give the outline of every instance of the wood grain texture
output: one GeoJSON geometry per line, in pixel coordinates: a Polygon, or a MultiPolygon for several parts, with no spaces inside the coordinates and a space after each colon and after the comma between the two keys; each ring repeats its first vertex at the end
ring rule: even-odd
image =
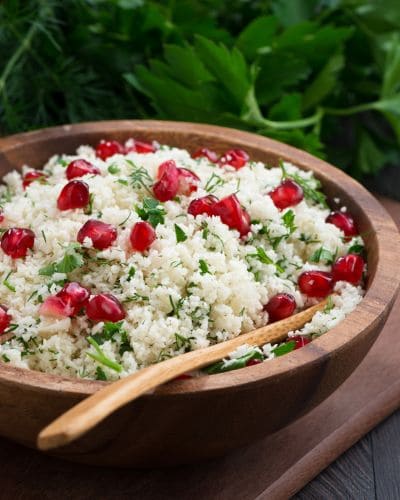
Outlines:
{"type": "MultiPolygon", "coordinates": [[[[400,358],[400,345],[398,338],[400,319],[400,301],[399,297],[381,335],[365,359],[344,384],[320,405],[303,418],[273,435],[220,459],[201,464],[163,470],[131,471],[109,468],[104,469],[71,463],[48,457],[0,438],[0,461],[2,469],[0,495],[0,500],[12,498],[35,500],[62,498],[77,500],[90,498],[107,499],[139,498],[143,500],[174,499],[202,500],[208,498],[221,500],[265,498],[269,500],[288,499],[380,421],[400,406],[400,385],[398,379],[398,362],[400,358]]],[[[400,474],[400,464],[394,459],[388,475],[386,466],[375,471],[375,484],[380,483],[376,496],[367,497],[371,491],[371,469],[367,463],[372,451],[374,463],[385,460],[385,454],[395,456],[400,446],[399,442],[393,441],[400,424],[400,411],[394,417],[371,433],[378,432],[382,447],[371,450],[371,434],[367,444],[361,444],[363,451],[350,452],[350,459],[343,455],[332,471],[328,468],[321,477],[322,484],[310,483],[311,494],[302,498],[333,498],[361,500],[395,498],[400,474]],[[363,492],[357,477],[361,466],[363,477],[368,474],[367,487],[363,492]],[[327,488],[332,492],[334,488],[338,496],[326,495],[327,488]],[[396,425],[396,430],[385,430],[389,424],[396,425]],[[355,498],[353,492],[362,493],[355,498]]],[[[400,223],[400,205],[384,199],[385,204],[400,223]]]]}
{"type": "MultiPolygon", "coordinates": [[[[366,296],[356,309],[340,325],[307,346],[274,362],[257,365],[233,372],[166,384],[153,394],[144,396],[118,411],[79,441],[61,450],[60,455],[76,461],[106,465],[137,466],[169,465],[194,461],[217,456],[273,433],[302,415],[327,398],[356,368],[377,338],[392,305],[399,285],[399,234],[392,220],[384,209],[362,186],[342,172],[308,154],[274,141],[248,133],[211,126],[172,122],[140,121],[123,121],[73,125],[29,133],[0,140],[0,174],[26,163],[39,168],[51,154],[71,152],[82,143],[94,144],[102,137],[122,140],[132,136],[142,139],[153,139],[192,150],[205,145],[219,152],[234,147],[245,148],[252,158],[274,164],[281,158],[292,162],[307,170],[312,169],[323,184],[329,198],[340,197],[357,219],[361,232],[366,233],[369,273],[366,296]]],[[[70,379],[27,371],[0,364],[0,434],[33,447],[39,430],[70,407],[102,387],[102,383],[70,379]]]]}
{"type": "Polygon", "coordinates": [[[161,385],[187,372],[201,369],[226,357],[242,345],[262,346],[268,343],[275,344],[282,342],[287,338],[288,332],[298,330],[311,320],[316,313],[323,310],[328,303],[328,299],[324,299],[317,304],[307,309],[276,323],[270,324],[219,344],[202,349],[186,353],[145,368],[123,379],[107,385],[78,404],[59,417],[40,432],[37,442],[38,448],[45,451],[64,446],[74,441],[91,430],[108,416],[123,406],[161,385]]]}

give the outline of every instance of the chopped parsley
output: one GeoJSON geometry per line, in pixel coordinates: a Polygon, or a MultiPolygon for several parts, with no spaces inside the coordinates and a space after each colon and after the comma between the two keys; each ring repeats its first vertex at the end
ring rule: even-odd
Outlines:
{"type": "Polygon", "coordinates": [[[142,203],[142,207],[136,206],[135,209],[136,212],[142,220],[147,221],[155,228],[159,224],[163,224],[165,221],[165,211],[163,207],[159,202],[159,201],[153,198],[145,198],[142,203]]]}
{"type": "Polygon", "coordinates": [[[128,271],[127,281],[129,282],[135,275],[136,271],[135,267],[131,266],[128,271]]]}
{"type": "Polygon", "coordinates": [[[332,252],[328,250],[323,247],[321,247],[315,251],[311,256],[310,258],[310,262],[317,263],[324,261],[328,264],[332,264],[336,257],[337,251],[336,251],[334,255],[332,252]]]}
{"type": "Polygon", "coordinates": [[[7,275],[5,279],[3,281],[3,285],[5,286],[11,291],[15,293],[16,291],[15,287],[8,281],[8,279],[13,272],[11,269],[7,275]]]}
{"type": "Polygon", "coordinates": [[[275,347],[272,351],[276,358],[277,357],[284,355],[291,352],[295,349],[295,341],[292,340],[275,347]]]}
{"type": "Polygon", "coordinates": [[[67,246],[64,257],[60,261],[56,263],[52,263],[44,267],[39,270],[39,275],[44,276],[51,276],[55,273],[63,273],[67,274],[83,266],[84,264],[84,258],[80,252],[82,248],[78,243],[72,243],[67,246]]]}
{"type": "Polygon", "coordinates": [[[120,172],[120,168],[114,163],[108,167],[108,172],[111,174],[118,174],[120,172]]]}
{"type": "Polygon", "coordinates": [[[171,310],[167,315],[168,316],[174,316],[178,318],[180,317],[180,310],[181,310],[183,306],[184,300],[185,299],[181,298],[175,303],[172,298],[170,294],[169,297],[169,301],[171,305],[172,309],[171,310]]]}
{"type": "Polygon", "coordinates": [[[354,254],[363,255],[365,254],[365,249],[364,245],[360,244],[354,244],[349,248],[348,252],[350,255],[350,253],[354,254]]]}
{"type": "Polygon", "coordinates": [[[94,197],[93,193],[90,193],[89,198],[89,202],[87,206],[84,211],[84,212],[86,215],[90,215],[93,213],[93,209],[94,197]]]}
{"type": "Polygon", "coordinates": [[[181,227],[176,224],[174,226],[176,238],[176,241],[177,243],[186,241],[187,240],[187,236],[185,232],[183,231],[181,227]]]}
{"type": "Polygon", "coordinates": [[[107,377],[103,369],[99,366],[96,369],[96,380],[105,381],[107,380],[107,377]]]}
{"type": "Polygon", "coordinates": [[[174,349],[179,350],[183,348],[185,352],[189,352],[191,349],[191,340],[195,337],[191,337],[187,338],[177,333],[174,334],[175,338],[174,349]]]}
{"type": "Polygon", "coordinates": [[[122,366],[118,363],[112,360],[106,356],[102,350],[99,345],[93,337],[88,337],[87,339],[90,345],[95,349],[96,353],[90,352],[86,352],[87,355],[99,363],[110,368],[111,369],[119,373],[123,370],[122,366]]]}
{"type": "Polygon", "coordinates": [[[147,170],[143,167],[139,167],[130,160],[125,161],[132,167],[132,171],[130,174],[130,182],[133,188],[138,189],[142,189],[146,190],[150,194],[152,194],[150,188],[153,182],[153,181],[147,170]]]}
{"type": "Polygon", "coordinates": [[[240,357],[227,360],[223,360],[213,364],[205,368],[204,371],[208,374],[214,374],[234,370],[245,367],[250,360],[258,360],[263,361],[264,359],[263,355],[259,349],[254,348],[244,355],[240,357]]]}
{"type": "Polygon", "coordinates": [[[278,262],[274,262],[266,253],[263,247],[257,247],[257,252],[254,254],[250,254],[246,257],[251,257],[255,258],[261,262],[261,263],[269,265],[274,265],[279,273],[283,273],[284,269],[282,268],[278,262]]]}
{"type": "Polygon", "coordinates": [[[209,271],[208,265],[205,260],[201,259],[199,259],[199,263],[200,273],[202,275],[207,274],[211,274],[210,269],[209,271]]]}
{"type": "Polygon", "coordinates": [[[292,210],[288,210],[282,217],[282,221],[285,226],[288,230],[289,231],[289,235],[293,233],[297,228],[294,222],[295,220],[295,215],[293,211],[292,210]]]}

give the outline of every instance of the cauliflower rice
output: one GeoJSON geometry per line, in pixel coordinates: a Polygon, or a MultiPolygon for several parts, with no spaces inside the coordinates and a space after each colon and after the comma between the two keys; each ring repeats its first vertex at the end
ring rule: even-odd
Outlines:
{"type": "MultiPolygon", "coordinates": [[[[5,176],[1,202],[4,219],[0,224],[2,232],[11,227],[31,228],[35,235],[34,248],[23,258],[13,259],[0,249],[0,304],[8,308],[13,337],[0,344],[0,360],[16,366],[60,375],[93,379],[117,379],[163,359],[229,339],[269,323],[264,307],[275,294],[285,292],[294,296],[298,311],[316,302],[300,292],[297,282],[301,273],[310,270],[330,271],[333,260],[364,244],[360,236],[346,239],[339,228],[325,221],[331,210],[308,195],[295,206],[281,210],[277,208],[268,193],[281,183],[283,174],[297,176],[312,194],[318,192],[318,185],[311,172],[305,172],[288,163],[281,168],[271,168],[260,162],[249,161],[240,170],[228,165],[221,166],[205,157],[193,159],[187,150],[163,146],[152,153],[115,154],[102,161],[91,146],[80,146],[75,155],[54,156],[44,165],[47,180],[30,183],[24,190],[21,173],[14,171],[5,176]],[[162,221],[155,226],[156,238],[146,252],[132,251],[129,238],[133,226],[143,218],[139,208],[152,196],[150,179],[155,182],[159,165],[168,160],[174,160],[177,166],[194,171],[200,179],[197,191],[159,204],[162,221]],[[123,306],[127,316],[113,328],[107,323],[90,321],[84,311],[72,317],[57,318],[41,315],[40,308],[44,301],[61,290],[66,281],[78,282],[93,294],[111,293],[123,306]],[[251,232],[245,239],[215,216],[187,214],[191,200],[212,194],[221,199],[234,193],[251,218],[251,232]],[[90,208],[59,211],[56,200],[67,182],[66,167],[74,159],[85,159],[100,170],[100,175],[86,175],[80,178],[88,185],[91,196],[90,208]],[[117,227],[118,237],[111,247],[101,250],[95,250],[89,237],[81,245],[77,244],[77,233],[88,219],[98,219],[117,227]],[[83,261],[73,271],[62,273],[53,267],[53,272],[43,274],[43,270],[64,259],[66,254],[83,261]],[[104,357],[113,363],[102,363],[104,357]]],[[[343,281],[338,281],[328,308],[318,313],[301,331],[289,333],[289,337],[303,336],[311,339],[331,329],[356,307],[363,295],[362,288],[343,281]]],[[[261,360],[274,358],[277,346],[266,345],[261,349],[242,346],[223,362],[226,369],[235,360],[255,351],[261,360]]],[[[33,169],[23,166],[22,175],[33,169]]]]}

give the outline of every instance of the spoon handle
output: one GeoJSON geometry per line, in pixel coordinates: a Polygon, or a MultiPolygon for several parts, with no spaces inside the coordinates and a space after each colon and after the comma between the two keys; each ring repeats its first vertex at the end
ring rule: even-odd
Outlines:
{"type": "Polygon", "coordinates": [[[288,318],[241,335],[233,339],[205,348],[186,353],[147,367],[127,377],[107,385],[60,416],[40,432],[37,442],[38,448],[42,450],[48,450],[69,444],[90,430],[112,413],[129,402],[162,384],[169,381],[186,372],[198,369],[220,360],[243,344],[255,345],[259,346],[268,343],[275,343],[280,342],[286,338],[289,331],[298,329],[310,320],[314,314],[325,307],[327,299],[316,305],[288,318]]]}

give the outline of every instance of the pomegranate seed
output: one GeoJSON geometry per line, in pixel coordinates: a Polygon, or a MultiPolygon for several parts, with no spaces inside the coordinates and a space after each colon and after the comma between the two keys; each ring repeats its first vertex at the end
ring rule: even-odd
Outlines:
{"type": "Polygon", "coordinates": [[[250,232],[250,218],[247,212],[242,208],[238,199],[235,194],[226,197],[215,203],[212,207],[212,214],[220,217],[222,222],[232,229],[236,229],[240,234],[242,238],[250,232]]]}
{"type": "Polygon", "coordinates": [[[89,191],[88,185],[84,182],[76,180],[73,180],[66,184],[63,189],[62,189],[57,201],[57,205],[59,209],[63,211],[65,210],[83,208],[87,206],[90,200],[89,191]]]}
{"type": "Polygon", "coordinates": [[[364,260],[360,255],[354,254],[349,254],[345,256],[338,258],[336,262],[333,264],[332,269],[333,278],[335,282],[340,281],[345,281],[355,285],[359,284],[361,281],[364,269],[365,264],[364,260]]]}
{"type": "Polygon", "coordinates": [[[126,143],[125,148],[125,153],[134,152],[144,154],[151,153],[155,153],[156,149],[153,144],[145,142],[132,139],[131,139],[126,143]]]}
{"type": "Polygon", "coordinates": [[[91,298],[86,308],[86,313],[90,320],[97,321],[104,321],[115,322],[125,319],[126,314],[121,304],[117,298],[110,294],[99,294],[91,298]]]}
{"type": "Polygon", "coordinates": [[[99,175],[101,171],[95,166],[89,162],[83,159],[76,159],[78,160],[71,161],[67,167],[66,172],[67,179],[70,180],[74,178],[81,177],[88,174],[99,175]]]}
{"type": "Polygon", "coordinates": [[[146,251],[156,239],[156,234],[154,229],[148,222],[142,221],[136,223],[133,227],[130,234],[130,240],[132,248],[137,251],[142,252],[146,251]]]}
{"type": "Polygon", "coordinates": [[[173,380],[185,380],[193,378],[193,376],[189,374],[183,373],[185,374],[182,374],[174,378],[176,379],[173,380]]]}
{"type": "Polygon", "coordinates": [[[89,300],[90,294],[89,290],[81,285],[77,282],[69,282],[63,287],[61,291],[56,294],[56,297],[60,298],[64,303],[69,305],[69,306],[73,307],[73,315],[76,315],[80,310],[86,306],[89,300]]]}
{"type": "Polygon", "coordinates": [[[179,177],[179,181],[178,194],[189,196],[193,192],[197,191],[199,182],[200,182],[200,178],[196,174],[189,170],[184,168],[178,168],[179,177]]]}
{"type": "Polygon", "coordinates": [[[94,248],[99,250],[103,250],[109,247],[113,244],[117,237],[117,230],[114,226],[95,219],[90,219],[82,226],[78,233],[77,238],[79,243],[83,244],[85,238],[90,238],[92,242],[94,248]]]}
{"type": "Polygon", "coordinates": [[[44,316],[57,317],[61,318],[64,317],[70,317],[78,314],[81,309],[87,305],[90,295],[89,291],[76,282],[70,282],[65,285],[62,290],[55,295],[47,297],[39,309],[39,313],[44,316]]]}
{"type": "Polygon", "coordinates": [[[74,312],[74,307],[70,304],[63,301],[61,297],[55,296],[48,296],[45,300],[41,305],[39,310],[39,314],[43,316],[47,316],[59,318],[63,318],[72,316],[74,312]]]}
{"type": "Polygon", "coordinates": [[[268,311],[269,317],[269,321],[273,322],[281,320],[290,316],[294,313],[296,307],[296,303],[295,299],[291,294],[285,293],[279,293],[271,298],[268,303],[264,306],[264,310],[268,311]]]}
{"type": "Polygon", "coordinates": [[[23,177],[23,189],[25,190],[32,182],[37,181],[43,183],[47,180],[47,176],[44,172],[35,170],[33,171],[27,172],[23,177]]]}
{"type": "Polygon", "coordinates": [[[197,150],[190,156],[195,159],[197,158],[206,157],[209,161],[213,163],[217,163],[218,161],[218,157],[217,153],[206,148],[201,148],[197,150]]]}
{"type": "Polygon", "coordinates": [[[159,180],[153,186],[153,191],[155,196],[159,201],[164,202],[173,199],[177,195],[179,187],[179,171],[174,161],[170,160],[163,163],[159,166],[158,171],[157,177],[159,180]]]}
{"type": "Polygon", "coordinates": [[[1,239],[1,246],[4,252],[8,255],[14,259],[21,258],[25,257],[27,253],[28,249],[32,249],[34,244],[35,234],[30,229],[20,228],[11,228],[6,231],[3,235],[1,239]]]}
{"type": "Polygon", "coordinates": [[[232,166],[237,170],[238,170],[245,166],[246,163],[249,159],[249,155],[244,151],[240,149],[231,149],[226,152],[219,160],[219,165],[228,165],[232,166]]]}
{"type": "Polygon", "coordinates": [[[95,152],[96,152],[96,156],[104,160],[116,154],[124,154],[124,147],[118,141],[112,140],[111,141],[101,140],[97,146],[95,152]]]}
{"type": "Polygon", "coordinates": [[[0,335],[4,334],[8,327],[9,327],[12,317],[8,314],[7,309],[4,305],[0,305],[0,335]]]}
{"type": "Polygon", "coordinates": [[[255,365],[260,364],[264,361],[260,359],[253,358],[253,359],[248,360],[246,364],[246,366],[251,366],[255,365]]]}
{"type": "Polygon", "coordinates": [[[295,346],[294,349],[298,349],[302,347],[303,347],[311,342],[311,339],[307,337],[299,335],[298,335],[290,338],[290,341],[294,341],[295,342],[295,346]]]}
{"type": "Polygon", "coordinates": [[[352,237],[357,235],[358,231],[354,220],[351,215],[346,213],[336,211],[330,213],[326,219],[326,222],[334,225],[342,231],[346,237],[346,241],[349,241],[352,237]]]}
{"type": "Polygon", "coordinates": [[[188,213],[195,217],[201,214],[206,214],[210,216],[213,215],[213,207],[218,200],[218,198],[212,195],[208,195],[201,198],[194,199],[190,204],[188,208],[188,213]]]}
{"type": "Polygon", "coordinates": [[[269,195],[272,199],[276,207],[281,210],[296,205],[302,201],[304,197],[303,189],[295,182],[289,179],[282,181],[282,183],[269,193],[269,195]]]}
{"type": "Polygon", "coordinates": [[[334,283],[333,278],[331,273],[323,271],[307,271],[302,273],[299,277],[298,282],[301,292],[309,297],[321,298],[325,297],[331,293],[333,289],[334,283]]]}
{"type": "Polygon", "coordinates": [[[2,210],[0,210],[0,225],[5,219],[5,218],[4,214],[2,210]]]}

